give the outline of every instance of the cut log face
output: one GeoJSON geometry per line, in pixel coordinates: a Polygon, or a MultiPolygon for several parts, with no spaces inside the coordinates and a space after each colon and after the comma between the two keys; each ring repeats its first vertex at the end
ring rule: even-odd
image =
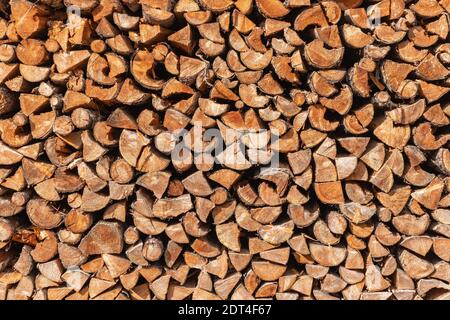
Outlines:
{"type": "Polygon", "coordinates": [[[347,254],[347,250],[342,247],[338,247],[326,246],[321,244],[313,243],[309,243],[309,249],[311,253],[311,257],[317,262],[321,265],[327,267],[337,266],[341,264],[345,259],[347,254]]]}
{"type": "Polygon", "coordinates": [[[0,299],[131,299],[135,300],[206,299],[292,299],[401,300],[449,298],[450,195],[449,104],[450,85],[449,0],[316,1],[304,0],[41,0],[0,1],[0,130],[0,299]]]}
{"type": "Polygon", "coordinates": [[[98,254],[105,254],[109,253],[116,254],[121,252],[123,247],[123,235],[121,230],[119,224],[115,223],[105,222],[98,222],[81,241],[79,247],[79,249],[87,255],[98,254]]]}

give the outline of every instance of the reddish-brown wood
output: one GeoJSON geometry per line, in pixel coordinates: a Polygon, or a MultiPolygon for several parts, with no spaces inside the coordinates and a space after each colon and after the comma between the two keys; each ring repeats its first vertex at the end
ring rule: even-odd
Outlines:
{"type": "Polygon", "coordinates": [[[450,166],[449,137],[450,46],[448,42],[450,4],[448,0],[389,1],[229,0],[87,0],[42,1],[15,0],[0,2],[0,257],[0,299],[86,300],[91,299],[196,299],[398,299],[449,299],[450,166]],[[80,15],[71,12],[78,7],[80,15]]]}

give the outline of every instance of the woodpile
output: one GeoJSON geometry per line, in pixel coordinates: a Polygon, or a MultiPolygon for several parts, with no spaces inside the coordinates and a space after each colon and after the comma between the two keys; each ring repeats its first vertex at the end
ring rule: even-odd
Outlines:
{"type": "Polygon", "coordinates": [[[14,0],[0,1],[0,299],[133,299],[140,300],[159,299],[363,299],[450,299],[450,154],[449,147],[450,83],[449,0],[176,0],[14,0]]]}

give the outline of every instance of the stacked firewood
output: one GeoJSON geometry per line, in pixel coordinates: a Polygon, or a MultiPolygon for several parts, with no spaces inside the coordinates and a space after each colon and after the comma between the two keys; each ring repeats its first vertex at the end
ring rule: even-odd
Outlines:
{"type": "Polygon", "coordinates": [[[449,149],[450,83],[449,0],[83,0],[0,1],[0,299],[296,299],[450,299],[450,154],[449,149]]]}

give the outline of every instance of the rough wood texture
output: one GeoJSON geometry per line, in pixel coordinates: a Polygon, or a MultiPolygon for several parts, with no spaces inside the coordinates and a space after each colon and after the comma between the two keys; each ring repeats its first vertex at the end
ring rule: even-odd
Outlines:
{"type": "Polygon", "coordinates": [[[450,120],[450,44],[448,40],[450,5],[448,0],[319,1],[299,0],[88,0],[41,1],[13,0],[0,1],[0,300],[5,299],[311,299],[449,299],[450,295],[450,120]]]}

